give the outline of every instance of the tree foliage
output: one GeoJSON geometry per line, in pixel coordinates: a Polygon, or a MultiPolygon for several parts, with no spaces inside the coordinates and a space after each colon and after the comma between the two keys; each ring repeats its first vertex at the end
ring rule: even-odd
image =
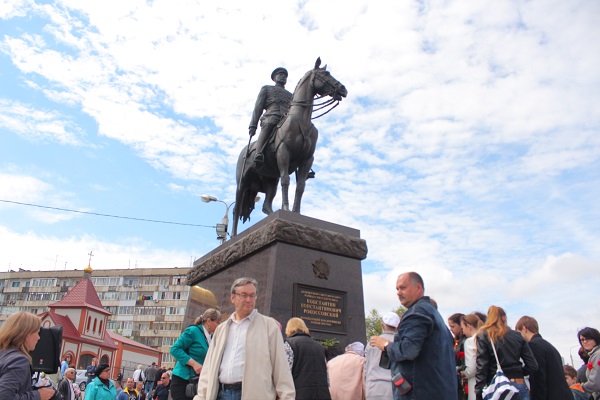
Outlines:
{"type": "MultiPolygon", "coordinates": [[[[366,329],[367,343],[371,336],[377,336],[382,333],[381,320],[382,316],[379,311],[373,308],[369,312],[365,319],[366,329]]],[[[407,309],[401,305],[392,310],[391,311],[396,313],[401,318],[407,309]]]]}

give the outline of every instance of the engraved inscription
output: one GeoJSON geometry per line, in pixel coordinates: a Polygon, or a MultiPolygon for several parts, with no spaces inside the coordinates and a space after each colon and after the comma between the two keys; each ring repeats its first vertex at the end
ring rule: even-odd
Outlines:
{"type": "Polygon", "coordinates": [[[310,330],[342,334],[346,334],[346,312],[345,308],[346,297],[346,293],[332,290],[298,284],[294,285],[294,316],[303,319],[310,330]]]}

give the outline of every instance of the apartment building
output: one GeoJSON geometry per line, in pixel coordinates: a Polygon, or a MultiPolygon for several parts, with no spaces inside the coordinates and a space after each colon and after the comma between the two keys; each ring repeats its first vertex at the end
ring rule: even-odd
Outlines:
{"type": "MultiPolygon", "coordinates": [[[[177,340],[182,330],[190,287],[186,285],[186,275],[189,268],[169,268],[147,269],[127,269],[93,270],[91,280],[104,308],[112,314],[109,318],[106,327],[119,335],[129,338],[162,352],[162,365],[166,367],[174,367],[174,361],[169,352],[171,345],[177,340]]],[[[0,323],[13,313],[19,311],[26,311],[38,314],[49,311],[48,305],[59,301],[82,279],[84,270],[33,271],[20,269],[19,271],[0,272],[0,323]]]]}

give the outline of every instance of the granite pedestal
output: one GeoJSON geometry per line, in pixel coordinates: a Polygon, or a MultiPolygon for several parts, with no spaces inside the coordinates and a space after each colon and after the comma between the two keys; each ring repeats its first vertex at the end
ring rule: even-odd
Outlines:
{"type": "Polygon", "coordinates": [[[366,342],[361,262],[367,255],[367,247],[358,230],[290,212],[279,210],[194,262],[194,267],[188,272],[188,284],[192,286],[184,323],[184,327],[188,325],[208,307],[218,307],[226,318],[235,311],[230,300],[230,289],[234,280],[240,277],[252,277],[258,281],[256,308],[262,314],[271,316],[280,322],[284,328],[290,317],[300,317],[306,322],[312,336],[317,339],[337,339],[342,347],[354,341],[366,342]]]}

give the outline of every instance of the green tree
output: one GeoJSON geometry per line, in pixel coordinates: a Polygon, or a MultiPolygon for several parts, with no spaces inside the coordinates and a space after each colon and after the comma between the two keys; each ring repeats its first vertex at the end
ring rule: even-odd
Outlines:
{"type": "MultiPolygon", "coordinates": [[[[382,317],[378,310],[373,308],[369,312],[365,319],[366,329],[367,341],[373,336],[377,336],[382,333],[381,320],[382,317]]],[[[407,309],[401,305],[390,311],[397,313],[400,319],[407,309]]]]}

